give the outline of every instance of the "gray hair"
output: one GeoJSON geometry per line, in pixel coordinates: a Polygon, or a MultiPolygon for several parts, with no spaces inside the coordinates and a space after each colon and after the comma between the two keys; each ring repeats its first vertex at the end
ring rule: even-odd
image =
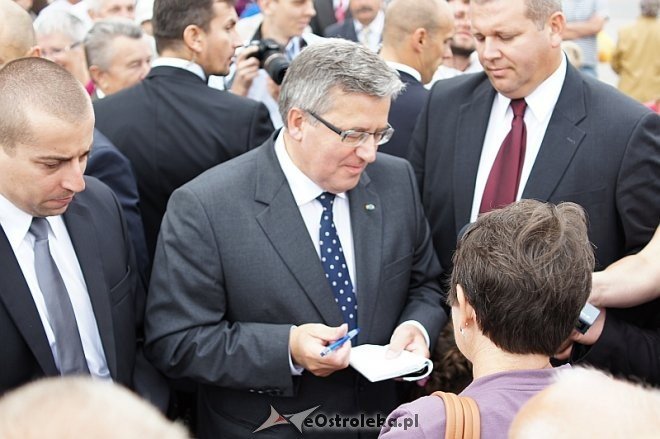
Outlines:
{"type": "Polygon", "coordinates": [[[74,42],[82,42],[87,32],[87,28],[84,22],[70,13],[63,10],[51,10],[41,13],[35,21],[35,31],[37,35],[48,35],[58,33],[65,35],[74,42]]]}
{"type": "Polygon", "coordinates": [[[107,0],[85,0],[86,4],[88,5],[88,9],[98,13],[98,11],[99,13],[107,0]]]}
{"type": "MultiPolygon", "coordinates": [[[[553,13],[562,11],[562,7],[561,0],[524,0],[526,8],[525,16],[535,23],[538,29],[543,29],[547,21],[553,13]]],[[[470,0],[474,3],[479,4],[487,3],[494,0],[470,0]]]]}
{"type": "Polygon", "coordinates": [[[391,68],[375,53],[359,44],[341,39],[327,39],[322,42],[308,46],[293,60],[284,78],[279,97],[279,110],[286,127],[287,115],[290,109],[296,107],[321,114],[330,110],[333,104],[327,95],[335,89],[345,93],[358,93],[373,97],[384,98],[394,98],[402,91],[403,85],[395,71],[391,68]]]}
{"type": "Polygon", "coordinates": [[[84,39],[84,48],[88,66],[96,65],[104,72],[110,67],[112,54],[112,45],[114,40],[118,37],[123,36],[128,38],[137,40],[143,38],[143,32],[141,27],[128,20],[113,19],[100,21],[94,24],[84,39]]]}
{"type": "Polygon", "coordinates": [[[641,15],[647,17],[657,17],[659,13],[660,7],[660,0],[641,0],[640,5],[641,15]]]}

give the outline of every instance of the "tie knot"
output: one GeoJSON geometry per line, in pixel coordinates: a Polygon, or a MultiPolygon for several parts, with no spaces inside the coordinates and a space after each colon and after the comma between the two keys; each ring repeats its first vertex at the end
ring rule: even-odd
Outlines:
{"type": "Polygon", "coordinates": [[[525,112],[526,108],[526,102],[523,97],[523,99],[513,99],[510,104],[514,114],[514,117],[524,117],[525,112]]]}
{"type": "Polygon", "coordinates": [[[48,238],[48,223],[46,219],[42,217],[34,217],[31,224],[29,230],[35,237],[36,241],[47,240],[48,238]]]}
{"type": "Polygon", "coordinates": [[[334,201],[334,199],[336,195],[332,193],[327,192],[323,192],[322,194],[317,197],[317,199],[322,205],[325,211],[326,210],[332,211],[332,205],[334,201]]]}

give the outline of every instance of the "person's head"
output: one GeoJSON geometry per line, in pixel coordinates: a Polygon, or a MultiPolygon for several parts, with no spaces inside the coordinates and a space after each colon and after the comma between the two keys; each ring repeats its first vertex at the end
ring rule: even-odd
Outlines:
{"type": "Polygon", "coordinates": [[[84,45],[87,62],[92,79],[97,86],[104,94],[109,95],[140,82],[148,74],[153,53],[150,43],[145,38],[141,28],[132,22],[124,20],[107,20],[96,22],[85,38],[84,45]]]}
{"type": "Polygon", "coordinates": [[[36,44],[36,39],[30,15],[20,6],[15,2],[11,0],[0,0],[0,21],[2,24],[0,27],[0,67],[12,60],[27,56],[39,56],[39,50],[36,44]]]}
{"type": "Polygon", "coordinates": [[[459,241],[455,255],[449,295],[458,347],[471,360],[473,342],[482,335],[502,351],[513,354],[552,356],[571,333],[591,290],[591,274],[594,268],[593,250],[588,238],[585,215],[581,207],[570,202],[555,205],[534,200],[522,200],[506,207],[484,214],[468,227],[459,241]]]}
{"type": "Polygon", "coordinates": [[[658,16],[660,8],[660,0],[640,0],[640,8],[642,16],[647,17],[655,18],[658,16]]]}
{"type": "Polygon", "coordinates": [[[89,14],[93,21],[97,21],[112,18],[121,18],[133,20],[135,16],[135,0],[86,0],[89,8],[89,14]]]}
{"type": "Polygon", "coordinates": [[[416,69],[421,75],[422,83],[430,82],[435,72],[445,59],[451,57],[451,51],[449,43],[454,31],[453,21],[450,10],[445,0],[393,0],[386,9],[381,55],[388,61],[393,61],[408,65],[416,69]]]}
{"type": "Polygon", "coordinates": [[[383,0],[349,0],[349,9],[352,17],[358,21],[363,25],[369,25],[376,17],[378,13],[383,7],[383,0]]]}
{"type": "Polygon", "coordinates": [[[402,84],[397,75],[385,62],[369,49],[349,41],[337,39],[328,39],[321,43],[308,46],[294,59],[285,76],[279,96],[279,109],[286,128],[285,139],[287,151],[295,165],[308,177],[324,190],[334,193],[346,192],[356,186],[365,167],[374,160],[378,143],[381,139],[389,140],[391,129],[387,121],[391,101],[401,90],[402,84]]]}
{"type": "Polygon", "coordinates": [[[316,15],[313,0],[259,0],[258,4],[263,15],[262,34],[264,38],[273,38],[281,44],[286,44],[291,38],[302,35],[302,34],[309,24],[312,18],[316,15]]]}
{"type": "Polygon", "coordinates": [[[147,34],[152,36],[153,32],[152,21],[154,0],[138,0],[136,5],[135,12],[135,21],[143,30],[147,34]]]}
{"type": "Polygon", "coordinates": [[[84,52],[82,45],[87,30],[84,23],[78,18],[70,13],[63,10],[48,10],[39,15],[39,20],[34,24],[38,43],[43,57],[52,61],[63,67],[72,74],[80,81],[85,84],[89,78],[84,52]]]}
{"type": "Polygon", "coordinates": [[[0,399],[0,437],[7,439],[40,439],[46,437],[52,439],[62,439],[74,437],[104,439],[118,438],[127,439],[184,439],[190,437],[181,425],[170,422],[153,407],[128,390],[111,382],[99,381],[82,377],[56,377],[35,381],[8,393],[0,399]]]}
{"type": "Polygon", "coordinates": [[[236,31],[235,26],[238,19],[232,0],[156,0],[154,4],[153,29],[158,51],[161,56],[171,56],[187,59],[200,65],[207,75],[227,75],[235,49],[242,44],[236,31]]]}
{"type": "Polygon", "coordinates": [[[561,0],[471,0],[470,9],[472,28],[480,61],[494,88],[502,94],[512,99],[524,98],[533,91],[559,67],[562,55],[561,46],[561,34],[565,25],[565,17],[561,11],[561,0]]]}
{"type": "Polygon", "coordinates": [[[556,438],[579,439],[600,437],[623,438],[648,438],[657,437],[660,427],[660,390],[647,388],[628,382],[614,379],[599,371],[582,368],[572,368],[558,373],[557,382],[536,395],[523,406],[514,419],[509,432],[509,439],[552,439],[556,438]]]}
{"type": "Polygon", "coordinates": [[[468,57],[473,53],[476,48],[475,40],[472,34],[471,27],[469,10],[470,4],[470,0],[447,0],[448,3],[452,10],[454,19],[455,31],[451,44],[452,53],[456,56],[468,57]]]}
{"type": "Polygon", "coordinates": [[[17,207],[29,214],[42,217],[61,214],[66,210],[74,195],[85,188],[83,175],[93,138],[94,116],[90,98],[81,84],[70,73],[51,61],[34,57],[14,60],[0,69],[0,157],[0,193],[17,207]]]}

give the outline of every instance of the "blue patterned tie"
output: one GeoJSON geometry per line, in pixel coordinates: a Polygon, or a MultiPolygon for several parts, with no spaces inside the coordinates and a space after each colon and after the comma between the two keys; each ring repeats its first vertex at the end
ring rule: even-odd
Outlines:
{"type": "MultiPolygon", "coordinates": [[[[316,198],[323,205],[323,212],[321,216],[319,232],[319,238],[321,261],[331,288],[335,297],[335,301],[339,306],[349,331],[357,327],[357,303],[355,291],[352,284],[341,244],[333,220],[333,206],[335,194],[325,192],[316,198]]],[[[353,339],[353,345],[357,341],[353,339]]]]}

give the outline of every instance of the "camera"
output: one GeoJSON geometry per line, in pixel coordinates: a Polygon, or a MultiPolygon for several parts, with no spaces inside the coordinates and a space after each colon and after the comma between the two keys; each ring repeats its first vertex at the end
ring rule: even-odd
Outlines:
{"type": "Polygon", "coordinates": [[[582,308],[577,324],[576,322],[576,328],[581,334],[585,334],[595,321],[600,314],[600,310],[594,306],[588,303],[582,308]]]}
{"type": "Polygon", "coordinates": [[[253,40],[245,47],[257,47],[258,51],[248,56],[257,58],[260,62],[260,68],[263,68],[274,82],[279,86],[282,82],[285,74],[290,64],[290,62],[283,52],[283,48],[275,41],[272,39],[265,39],[261,40],[253,40]]]}

